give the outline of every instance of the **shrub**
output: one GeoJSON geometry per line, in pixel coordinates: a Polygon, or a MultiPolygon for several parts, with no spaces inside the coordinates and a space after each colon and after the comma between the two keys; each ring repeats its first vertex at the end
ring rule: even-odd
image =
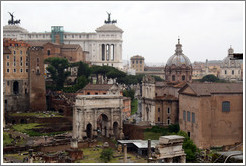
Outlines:
{"type": "Polygon", "coordinates": [[[193,142],[189,137],[184,131],[179,131],[177,134],[181,136],[185,137],[183,144],[183,148],[186,154],[186,160],[189,162],[191,162],[195,160],[195,156],[197,149],[196,145],[193,142]]]}
{"type": "Polygon", "coordinates": [[[103,162],[107,163],[108,162],[112,159],[113,154],[113,150],[110,148],[105,148],[107,149],[103,149],[103,151],[101,153],[100,158],[103,162]]]}

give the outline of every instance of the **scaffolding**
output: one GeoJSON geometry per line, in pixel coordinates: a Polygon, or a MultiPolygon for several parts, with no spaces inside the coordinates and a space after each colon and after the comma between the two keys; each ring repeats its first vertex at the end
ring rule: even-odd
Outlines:
{"type": "Polygon", "coordinates": [[[51,29],[51,34],[52,42],[55,43],[56,37],[57,33],[58,34],[60,39],[60,43],[63,44],[64,42],[64,33],[63,26],[52,26],[51,29]]]}

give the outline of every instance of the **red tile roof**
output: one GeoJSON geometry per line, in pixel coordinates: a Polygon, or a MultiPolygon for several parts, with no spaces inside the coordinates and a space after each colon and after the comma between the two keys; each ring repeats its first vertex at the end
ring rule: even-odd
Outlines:
{"type": "Polygon", "coordinates": [[[184,89],[188,86],[199,96],[202,96],[214,94],[225,94],[229,93],[230,94],[234,94],[243,93],[243,84],[241,83],[188,83],[185,87],[180,90],[179,92],[182,93],[184,89]]]}
{"type": "Polygon", "coordinates": [[[85,90],[96,90],[103,91],[107,91],[114,85],[112,84],[90,84],[86,85],[83,89],[78,90],[77,93],[79,93],[85,90]]]}

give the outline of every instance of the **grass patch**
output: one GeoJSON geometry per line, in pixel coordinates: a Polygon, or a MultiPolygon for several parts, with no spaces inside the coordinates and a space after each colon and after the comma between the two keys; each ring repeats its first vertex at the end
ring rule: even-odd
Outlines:
{"type": "Polygon", "coordinates": [[[49,117],[64,117],[58,113],[54,112],[44,113],[37,113],[31,112],[29,113],[13,113],[9,115],[12,116],[25,116],[23,117],[28,116],[32,116],[40,118],[49,117]]]}
{"type": "Polygon", "coordinates": [[[3,146],[10,145],[12,142],[13,141],[15,140],[12,138],[10,138],[9,134],[5,132],[3,132],[3,146]]]}
{"type": "Polygon", "coordinates": [[[131,102],[131,115],[135,114],[137,111],[138,107],[138,103],[137,99],[133,99],[131,102]]]}
{"type": "Polygon", "coordinates": [[[12,126],[13,129],[19,132],[28,134],[30,136],[51,136],[65,133],[66,131],[51,132],[49,133],[42,133],[32,130],[35,129],[44,127],[41,125],[43,124],[33,123],[29,123],[27,124],[17,124],[12,126]]]}
{"type": "MultiPolygon", "coordinates": [[[[28,156],[29,155],[21,155],[14,153],[16,154],[4,154],[4,157],[9,157],[19,160],[21,162],[22,162],[24,158],[28,156]]],[[[27,153],[29,152],[22,152],[22,154],[27,153]]]]}
{"type": "Polygon", "coordinates": [[[31,123],[27,124],[17,124],[12,126],[14,130],[15,130],[19,132],[28,134],[30,136],[43,136],[41,135],[43,134],[38,132],[31,130],[35,128],[39,128],[41,127],[40,124],[36,123],[31,123]]]}

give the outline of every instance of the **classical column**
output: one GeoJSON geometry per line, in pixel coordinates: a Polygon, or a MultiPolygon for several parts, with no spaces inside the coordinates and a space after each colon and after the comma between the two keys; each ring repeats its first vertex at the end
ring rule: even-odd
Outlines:
{"type": "Polygon", "coordinates": [[[97,109],[94,109],[94,125],[93,123],[94,127],[92,128],[94,128],[93,132],[94,134],[93,135],[97,136],[97,109]]]}
{"type": "Polygon", "coordinates": [[[126,163],[127,161],[127,146],[128,145],[124,144],[124,161],[122,162],[126,163]]]}
{"type": "Polygon", "coordinates": [[[151,141],[152,140],[148,139],[148,161],[149,163],[149,159],[151,158],[151,141]]]}

